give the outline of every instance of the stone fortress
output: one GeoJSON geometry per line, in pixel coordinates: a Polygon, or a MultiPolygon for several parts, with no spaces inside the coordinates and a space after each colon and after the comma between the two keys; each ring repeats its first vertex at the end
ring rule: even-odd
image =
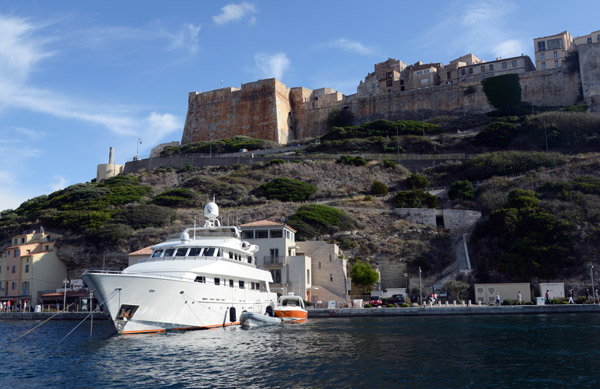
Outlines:
{"type": "Polygon", "coordinates": [[[481,87],[481,79],[506,74],[519,74],[522,91],[522,100],[538,106],[564,106],[582,102],[588,104],[593,112],[600,112],[600,30],[587,35],[573,39],[567,31],[554,35],[534,39],[536,67],[527,55],[510,58],[497,58],[492,61],[483,61],[471,53],[453,60],[448,64],[418,62],[412,65],[391,58],[374,66],[374,70],[357,86],[357,93],[347,96],[331,88],[311,89],[300,87],[290,88],[275,78],[242,84],[240,88],[229,87],[201,93],[192,91],[189,95],[188,108],[181,144],[219,139],[242,135],[288,144],[296,140],[325,134],[327,116],[334,109],[351,110],[358,123],[379,119],[396,120],[420,119],[438,115],[464,115],[470,113],[484,113],[492,110],[481,87]],[[578,56],[579,70],[574,70],[564,63],[569,55],[578,56]]]}

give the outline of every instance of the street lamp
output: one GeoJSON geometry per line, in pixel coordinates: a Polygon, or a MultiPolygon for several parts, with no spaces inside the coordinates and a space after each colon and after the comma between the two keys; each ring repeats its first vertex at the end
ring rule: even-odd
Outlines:
{"type": "Polygon", "coordinates": [[[136,146],[136,160],[140,159],[139,158],[138,153],[139,155],[139,145],[142,144],[142,139],[140,138],[138,138],[136,146]]]}
{"type": "Polygon", "coordinates": [[[66,306],[66,301],[67,285],[69,281],[66,277],[63,281],[64,285],[64,289],[63,306],[63,311],[65,310],[66,306]]]}
{"type": "Polygon", "coordinates": [[[590,269],[591,281],[592,291],[591,289],[592,295],[592,300],[595,301],[595,291],[594,286],[593,271],[594,267],[593,264],[590,264],[590,269]]]}
{"type": "Polygon", "coordinates": [[[421,280],[421,276],[422,270],[421,272],[421,267],[419,267],[419,296],[420,306],[422,306],[422,289],[421,280]]]}

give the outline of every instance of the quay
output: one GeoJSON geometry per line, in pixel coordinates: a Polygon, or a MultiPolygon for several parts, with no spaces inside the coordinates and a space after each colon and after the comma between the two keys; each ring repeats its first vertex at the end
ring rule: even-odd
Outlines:
{"type": "Polygon", "coordinates": [[[456,316],[479,315],[535,314],[558,314],[581,313],[600,313],[600,304],[557,304],[555,305],[520,305],[498,306],[474,305],[468,306],[456,305],[439,305],[420,307],[384,308],[344,308],[332,309],[320,308],[308,309],[308,318],[352,317],[401,316],[429,316],[452,315],[456,316]]]}
{"type": "MultiPolygon", "coordinates": [[[[78,320],[80,321],[86,318],[89,314],[89,312],[59,312],[58,314],[55,312],[0,312],[0,320],[46,320],[53,316],[52,320],[78,320]]],[[[108,314],[104,312],[96,312],[92,315],[94,320],[108,320],[109,318],[108,314]]],[[[91,321],[91,316],[87,319],[91,321]]]]}

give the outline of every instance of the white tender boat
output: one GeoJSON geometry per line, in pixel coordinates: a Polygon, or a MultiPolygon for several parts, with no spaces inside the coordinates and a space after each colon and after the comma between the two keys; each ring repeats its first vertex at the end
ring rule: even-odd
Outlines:
{"type": "Polygon", "coordinates": [[[259,327],[271,325],[278,325],[282,323],[282,320],[279,318],[271,315],[244,311],[240,316],[240,322],[242,327],[246,328],[259,327]]]}
{"type": "Polygon", "coordinates": [[[179,239],[170,240],[154,246],[151,256],[119,272],[91,271],[85,272],[82,277],[108,312],[119,334],[162,332],[170,330],[204,329],[239,324],[239,315],[244,311],[262,314],[275,304],[277,296],[269,291],[269,283],[273,281],[270,272],[258,269],[255,264],[254,254],[258,251],[258,247],[240,239],[240,228],[233,226],[220,226],[217,203],[211,202],[204,207],[205,222],[202,227],[191,227],[184,230],[179,239]]]}

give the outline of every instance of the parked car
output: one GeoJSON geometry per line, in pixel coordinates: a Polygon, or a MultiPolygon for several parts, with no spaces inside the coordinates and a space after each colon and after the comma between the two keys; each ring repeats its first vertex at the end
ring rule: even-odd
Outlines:
{"type": "Polygon", "coordinates": [[[382,300],[377,296],[371,296],[370,300],[370,304],[375,307],[380,306],[382,306],[382,300]]]}
{"type": "Polygon", "coordinates": [[[397,304],[399,305],[404,304],[406,303],[406,299],[403,295],[399,294],[395,294],[389,299],[389,303],[393,304],[397,304]]]}

